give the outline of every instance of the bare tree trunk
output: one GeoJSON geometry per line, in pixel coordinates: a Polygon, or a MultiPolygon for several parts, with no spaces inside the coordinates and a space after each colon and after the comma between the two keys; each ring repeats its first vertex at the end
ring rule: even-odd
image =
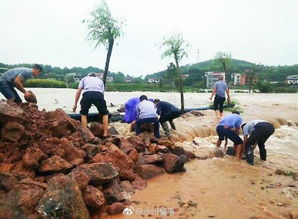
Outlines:
{"type": "Polygon", "coordinates": [[[106,84],[106,80],[109,68],[110,60],[112,53],[114,43],[114,39],[112,38],[113,39],[109,40],[109,45],[106,58],[105,67],[103,78],[103,80],[104,86],[106,84]]]}
{"type": "Polygon", "coordinates": [[[177,56],[175,54],[175,60],[177,69],[176,69],[178,74],[179,80],[180,90],[181,106],[181,112],[184,112],[184,94],[183,81],[182,76],[180,74],[180,68],[177,56]]]}

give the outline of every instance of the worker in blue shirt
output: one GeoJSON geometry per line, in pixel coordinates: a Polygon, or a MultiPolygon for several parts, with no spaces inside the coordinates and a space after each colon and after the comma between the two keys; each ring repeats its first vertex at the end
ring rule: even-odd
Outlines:
{"type": "Polygon", "coordinates": [[[234,148],[236,152],[236,155],[239,161],[242,157],[243,149],[243,142],[241,138],[239,136],[241,125],[243,121],[238,112],[233,112],[233,113],[226,116],[221,119],[216,129],[219,138],[217,142],[217,147],[220,147],[223,140],[225,140],[225,149],[227,144],[227,140],[230,139],[234,144],[234,148]]]}

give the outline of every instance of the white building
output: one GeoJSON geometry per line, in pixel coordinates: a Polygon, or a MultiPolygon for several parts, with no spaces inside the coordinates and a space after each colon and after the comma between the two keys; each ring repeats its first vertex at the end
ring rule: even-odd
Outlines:
{"type": "Polygon", "coordinates": [[[287,81],[288,85],[293,86],[298,86],[298,75],[292,75],[287,77],[287,81]]]}
{"type": "MultiPolygon", "coordinates": [[[[93,73],[89,73],[88,75],[94,73],[92,74],[96,74],[94,75],[102,80],[103,80],[103,78],[104,73],[103,72],[99,73],[97,73],[91,72],[93,73]]],[[[106,82],[111,82],[109,83],[113,82],[113,77],[109,76],[108,77],[107,75],[106,82]]]]}
{"type": "Polygon", "coordinates": [[[149,78],[148,81],[149,84],[156,84],[160,83],[160,79],[153,78],[149,78]]]}
{"type": "Polygon", "coordinates": [[[225,73],[223,72],[205,72],[206,79],[207,77],[206,84],[207,88],[213,88],[215,83],[218,81],[219,81],[219,77],[222,76],[223,76],[224,81],[225,79],[225,73]]]}

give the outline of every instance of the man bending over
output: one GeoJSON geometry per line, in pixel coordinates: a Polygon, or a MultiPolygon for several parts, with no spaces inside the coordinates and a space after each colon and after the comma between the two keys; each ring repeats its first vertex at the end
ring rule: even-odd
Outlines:
{"type": "Polygon", "coordinates": [[[226,145],[227,143],[227,139],[230,139],[234,144],[234,148],[236,152],[237,159],[239,160],[242,158],[243,146],[243,142],[241,138],[239,136],[240,131],[240,127],[243,121],[238,112],[235,112],[222,118],[219,123],[216,129],[219,138],[217,142],[217,147],[220,147],[223,140],[226,140],[226,145]]]}
{"type": "Polygon", "coordinates": [[[43,69],[40,65],[36,64],[34,65],[33,65],[32,69],[28,68],[16,68],[9,70],[0,76],[0,91],[7,100],[7,103],[11,104],[14,103],[20,104],[22,101],[17,92],[14,88],[15,87],[24,94],[25,99],[30,97],[31,96],[30,92],[25,89],[24,86],[25,81],[34,77],[38,77],[41,73],[43,69]]]}
{"type": "Polygon", "coordinates": [[[275,129],[271,123],[261,120],[253,120],[241,126],[243,130],[244,139],[244,143],[246,155],[246,159],[249,164],[254,165],[254,144],[258,144],[260,156],[261,160],[267,161],[266,160],[267,155],[265,147],[265,143],[270,136],[274,133],[275,129]]]}
{"type": "Polygon", "coordinates": [[[107,137],[108,135],[108,115],[109,113],[107,109],[106,102],[104,99],[104,85],[102,80],[98,78],[95,74],[92,73],[82,79],[81,80],[79,84],[75,99],[75,103],[73,107],[73,112],[77,111],[76,110],[78,101],[83,90],[83,97],[80,102],[81,106],[81,112],[80,110],[81,118],[82,127],[87,128],[87,117],[92,104],[95,105],[100,115],[102,116],[103,126],[104,131],[103,132],[103,137],[107,137]]]}
{"type": "Polygon", "coordinates": [[[156,106],[155,105],[153,102],[149,101],[148,100],[147,96],[143,95],[141,96],[140,97],[140,102],[137,107],[137,118],[138,116],[136,123],[136,135],[142,134],[141,133],[141,125],[147,123],[153,123],[154,125],[154,135],[156,138],[160,138],[159,128],[159,124],[156,106]]]}

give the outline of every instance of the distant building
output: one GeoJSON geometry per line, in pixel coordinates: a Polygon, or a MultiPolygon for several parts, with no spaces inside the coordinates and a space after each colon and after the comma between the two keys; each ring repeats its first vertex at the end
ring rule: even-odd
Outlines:
{"type": "Polygon", "coordinates": [[[293,86],[298,86],[298,75],[292,75],[287,77],[287,81],[288,85],[293,86]]]}
{"type": "Polygon", "coordinates": [[[82,80],[82,75],[77,73],[69,73],[65,75],[65,81],[68,85],[69,84],[76,82],[80,82],[81,78],[82,80]]]}
{"type": "MultiPolygon", "coordinates": [[[[91,72],[94,73],[96,77],[101,78],[99,79],[103,80],[103,77],[104,73],[103,72],[99,73],[91,72]]],[[[114,78],[110,76],[108,76],[107,75],[106,82],[111,82],[109,83],[113,82],[114,78]]],[[[90,72],[89,74],[91,74],[90,72]]]]}
{"type": "MultiPolygon", "coordinates": [[[[232,73],[233,85],[238,86],[242,86],[249,85],[250,83],[250,79],[248,75],[244,73],[234,73],[233,75],[232,73]]],[[[255,84],[257,81],[257,76],[254,76],[253,79],[253,83],[251,84],[255,84]]]]}
{"type": "Polygon", "coordinates": [[[134,78],[129,76],[128,76],[124,78],[124,82],[127,83],[132,83],[134,78]]]}
{"type": "Polygon", "coordinates": [[[147,82],[150,84],[159,84],[160,83],[160,79],[154,78],[149,78],[147,82]]]}
{"type": "Polygon", "coordinates": [[[213,88],[215,83],[218,81],[219,81],[219,77],[222,76],[223,76],[223,77],[225,81],[225,73],[223,72],[206,72],[205,74],[207,81],[206,79],[206,84],[207,88],[213,88]]]}

